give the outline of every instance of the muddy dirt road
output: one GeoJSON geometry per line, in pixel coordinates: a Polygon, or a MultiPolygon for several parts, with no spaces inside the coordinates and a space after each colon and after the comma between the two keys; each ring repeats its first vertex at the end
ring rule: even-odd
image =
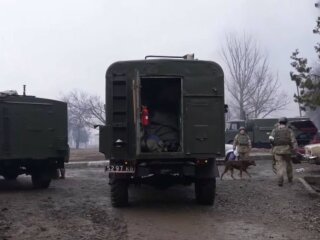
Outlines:
{"type": "Polygon", "coordinates": [[[243,239],[319,239],[320,233],[320,203],[319,199],[310,198],[304,190],[302,184],[295,179],[292,185],[285,184],[283,188],[278,187],[268,161],[258,161],[257,167],[249,169],[253,176],[252,180],[230,180],[229,175],[222,181],[218,180],[216,202],[213,207],[195,205],[193,187],[185,187],[179,186],[163,191],[157,190],[147,187],[130,187],[130,207],[123,209],[115,209],[111,207],[106,176],[102,169],[97,168],[85,169],[68,169],[66,180],[55,180],[48,190],[32,190],[29,177],[19,177],[17,182],[8,183],[0,178],[0,239],[14,240],[41,239],[130,239],[178,239],[224,239],[228,240],[243,239]]]}

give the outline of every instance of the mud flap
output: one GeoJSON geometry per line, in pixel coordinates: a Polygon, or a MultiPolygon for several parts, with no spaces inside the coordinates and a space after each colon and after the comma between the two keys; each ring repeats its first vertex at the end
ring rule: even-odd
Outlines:
{"type": "Polygon", "coordinates": [[[123,180],[127,179],[129,181],[131,178],[132,174],[128,173],[109,173],[109,184],[113,184],[114,182],[115,181],[119,179],[123,179],[123,180]]]}
{"type": "Polygon", "coordinates": [[[200,179],[203,178],[207,178],[205,179],[211,178],[215,178],[220,176],[216,163],[215,159],[208,159],[208,163],[203,165],[200,165],[196,167],[196,178],[200,179]]]}
{"type": "Polygon", "coordinates": [[[215,177],[217,177],[215,178],[220,177],[220,175],[218,167],[216,164],[216,161],[214,164],[215,177]]]}
{"type": "MultiPolygon", "coordinates": [[[[99,126],[99,152],[106,154],[107,153],[109,149],[107,148],[108,146],[107,140],[108,136],[108,130],[107,126],[99,126]]],[[[107,155],[106,157],[108,157],[107,155]]]]}

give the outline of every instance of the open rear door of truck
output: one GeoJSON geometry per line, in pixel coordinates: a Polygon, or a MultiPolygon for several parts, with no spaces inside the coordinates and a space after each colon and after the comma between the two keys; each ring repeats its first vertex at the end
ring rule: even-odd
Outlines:
{"type": "Polygon", "coordinates": [[[129,148],[131,143],[129,143],[128,122],[129,115],[128,110],[128,106],[130,101],[128,93],[128,83],[129,79],[130,79],[126,73],[118,72],[111,72],[107,77],[107,87],[106,85],[107,96],[106,100],[107,106],[106,127],[101,127],[100,134],[100,152],[103,152],[107,158],[127,159],[128,155],[129,148]]]}
{"type": "Polygon", "coordinates": [[[138,156],[141,152],[141,134],[140,119],[141,99],[140,100],[141,92],[141,82],[139,74],[139,73],[137,70],[135,79],[133,80],[132,87],[133,107],[134,123],[136,131],[136,140],[135,138],[136,144],[136,155],[138,156]]]}

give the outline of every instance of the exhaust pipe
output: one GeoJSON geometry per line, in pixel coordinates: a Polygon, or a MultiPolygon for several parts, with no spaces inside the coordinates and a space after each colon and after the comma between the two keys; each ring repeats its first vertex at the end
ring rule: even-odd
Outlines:
{"type": "Polygon", "coordinates": [[[23,96],[26,96],[26,85],[23,85],[23,96]]]}

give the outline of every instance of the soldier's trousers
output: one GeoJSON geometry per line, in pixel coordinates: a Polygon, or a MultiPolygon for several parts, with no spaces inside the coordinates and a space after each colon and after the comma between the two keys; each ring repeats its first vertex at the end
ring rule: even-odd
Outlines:
{"type": "Polygon", "coordinates": [[[240,153],[239,151],[238,155],[239,153],[239,160],[248,160],[249,156],[249,152],[242,152],[240,153]]]}
{"type": "Polygon", "coordinates": [[[291,159],[291,155],[279,155],[275,154],[274,156],[276,161],[276,166],[278,182],[279,184],[283,184],[285,171],[287,173],[287,177],[289,182],[291,182],[293,178],[293,173],[291,159]]]}

